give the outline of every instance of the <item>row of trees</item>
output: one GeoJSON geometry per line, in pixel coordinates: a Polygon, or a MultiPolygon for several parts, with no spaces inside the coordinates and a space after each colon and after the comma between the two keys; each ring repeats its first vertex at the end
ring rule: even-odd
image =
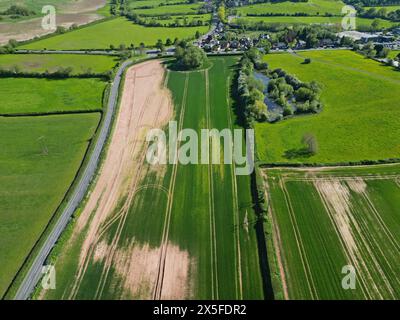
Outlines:
{"type": "Polygon", "coordinates": [[[393,21],[400,21],[400,9],[395,11],[388,12],[386,8],[382,7],[383,8],[374,8],[374,7],[366,9],[362,7],[357,11],[358,16],[366,18],[378,18],[385,19],[393,21]]]}
{"type": "Polygon", "coordinates": [[[36,15],[36,12],[25,7],[17,4],[16,5],[12,5],[7,9],[4,11],[0,11],[0,15],[19,16],[31,16],[36,15]]]}
{"type": "Polygon", "coordinates": [[[69,78],[101,78],[105,80],[111,80],[113,75],[113,71],[108,71],[101,73],[94,73],[91,68],[86,69],[79,73],[73,73],[73,67],[59,67],[54,71],[51,72],[47,70],[44,72],[28,72],[21,69],[18,65],[14,65],[9,68],[0,67],[0,77],[12,77],[35,78],[62,79],[69,78]]]}
{"type": "Polygon", "coordinates": [[[193,19],[189,21],[188,17],[186,15],[181,19],[177,18],[173,20],[171,15],[167,15],[148,18],[139,15],[132,11],[128,11],[125,15],[128,19],[137,24],[153,27],[179,27],[198,26],[209,25],[209,23],[200,19],[193,19]],[[166,23],[158,22],[161,20],[171,20],[171,23],[166,23]]]}
{"type": "Polygon", "coordinates": [[[385,47],[381,44],[377,44],[375,45],[371,42],[369,42],[363,46],[362,47],[358,46],[354,49],[358,52],[369,58],[378,58],[382,59],[387,58],[390,52],[390,48],[385,47]]]}
{"type": "Polygon", "coordinates": [[[254,77],[254,67],[253,58],[254,52],[249,52],[244,54],[239,63],[239,72],[237,80],[237,85],[238,101],[241,115],[243,116],[246,127],[252,127],[255,121],[265,121],[267,118],[267,107],[264,101],[265,99],[264,92],[264,84],[254,77]]]}

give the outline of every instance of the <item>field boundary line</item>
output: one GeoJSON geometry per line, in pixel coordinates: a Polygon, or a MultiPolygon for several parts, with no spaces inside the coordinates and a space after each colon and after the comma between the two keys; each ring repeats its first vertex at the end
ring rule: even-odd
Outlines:
{"type": "MultiPolygon", "coordinates": [[[[237,184],[236,176],[235,174],[236,170],[235,161],[232,161],[232,165],[230,165],[231,170],[232,186],[233,200],[234,214],[234,218],[236,226],[235,230],[236,246],[236,271],[238,274],[236,281],[237,291],[239,288],[239,299],[243,299],[242,267],[241,262],[241,256],[240,233],[240,214],[238,201],[237,184]]],[[[231,134],[233,134],[233,124],[231,115],[230,102],[230,92],[229,88],[230,82],[230,78],[228,75],[226,83],[226,100],[227,104],[226,106],[228,125],[231,131],[231,134]]]]}

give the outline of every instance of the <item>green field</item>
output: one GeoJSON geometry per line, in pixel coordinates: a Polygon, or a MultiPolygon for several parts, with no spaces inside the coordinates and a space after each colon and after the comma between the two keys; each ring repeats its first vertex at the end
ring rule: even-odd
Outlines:
{"type": "Polygon", "coordinates": [[[13,278],[59,205],[73,180],[85,154],[88,144],[96,129],[100,118],[100,113],[88,114],[6,118],[0,116],[0,132],[2,137],[0,144],[1,153],[0,158],[0,250],[1,271],[0,278],[0,297],[2,297],[13,278]]]}
{"type": "MultiPolygon", "coordinates": [[[[167,234],[168,249],[183,255],[176,258],[183,264],[186,258],[190,260],[188,297],[204,299],[235,299],[239,298],[252,299],[262,299],[264,295],[258,260],[256,235],[254,228],[255,214],[253,210],[250,189],[250,176],[235,177],[232,165],[168,165],[160,175],[159,169],[153,169],[145,163],[141,168],[144,177],[140,186],[150,186],[135,194],[126,216],[118,216],[118,210],[101,226],[102,234],[97,243],[111,243],[119,232],[117,247],[121,250],[136,250],[150,246],[142,261],[151,260],[152,253],[157,251],[167,234]]],[[[168,77],[168,87],[172,92],[178,128],[191,128],[198,132],[204,128],[231,128],[234,121],[229,105],[229,85],[232,74],[231,68],[236,62],[236,58],[214,58],[211,70],[185,73],[170,71],[168,77]]],[[[81,234],[68,244],[56,263],[58,274],[57,290],[47,291],[45,298],[56,299],[62,297],[72,297],[78,299],[129,299],[152,298],[152,292],[148,292],[146,282],[139,283],[134,289],[137,294],[127,293],[123,287],[124,280],[117,273],[118,260],[114,261],[106,274],[105,261],[94,258],[96,251],[92,251],[87,261],[86,271],[80,278],[75,292],[77,265],[85,230],[81,234]]],[[[121,201],[121,207],[124,202],[124,197],[121,201]]]]}
{"type": "Polygon", "coordinates": [[[377,10],[384,9],[385,9],[387,13],[395,11],[400,10],[400,5],[396,5],[398,6],[384,6],[378,7],[380,6],[372,7],[362,7],[366,10],[371,9],[369,8],[373,8],[377,10]]]}
{"type": "Polygon", "coordinates": [[[168,5],[177,4],[183,4],[187,2],[186,0],[141,0],[137,1],[133,0],[129,0],[128,3],[128,8],[132,8],[133,9],[142,7],[146,6],[147,7],[155,7],[168,4],[168,5]]]}
{"type": "Polygon", "coordinates": [[[2,100],[0,111],[0,115],[54,113],[65,112],[88,111],[98,111],[102,110],[102,101],[103,93],[106,83],[97,79],[75,79],[55,80],[28,78],[2,78],[0,81],[0,96],[2,100]]]}
{"type": "MultiPolygon", "coordinates": [[[[236,21],[241,21],[239,20],[250,22],[263,22],[269,24],[288,24],[292,25],[301,24],[336,24],[340,25],[342,18],[340,17],[320,17],[316,16],[304,17],[277,16],[276,16],[274,17],[244,17],[236,19],[236,21]]],[[[356,28],[361,27],[370,26],[375,19],[357,18],[356,21],[356,28]]],[[[379,23],[378,28],[388,28],[400,24],[391,21],[380,19],[376,19],[379,23]]]]}
{"type": "Polygon", "coordinates": [[[158,23],[165,24],[163,25],[168,25],[176,22],[177,21],[182,25],[185,18],[186,18],[188,24],[189,23],[193,21],[201,21],[204,23],[209,22],[211,19],[211,14],[204,14],[200,15],[183,15],[171,16],[171,18],[167,19],[160,19],[153,17],[148,17],[145,21],[150,22],[153,20],[158,23]]]}
{"type": "Polygon", "coordinates": [[[391,50],[388,56],[388,57],[393,59],[393,58],[397,57],[400,53],[400,50],[391,50]]]}
{"type": "Polygon", "coordinates": [[[261,123],[256,124],[256,134],[257,152],[262,162],[276,162],[335,163],[339,162],[400,158],[400,145],[398,137],[400,133],[398,98],[400,91],[400,73],[388,67],[350,51],[339,50],[323,51],[301,52],[296,55],[288,53],[266,55],[265,59],[272,69],[279,67],[296,76],[303,81],[308,82],[314,80],[322,85],[322,99],[324,107],[320,114],[299,117],[282,121],[275,124],[261,123]],[[319,147],[317,154],[310,157],[306,157],[299,155],[298,151],[304,147],[300,141],[305,133],[315,134],[319,147]],[[310,64],[302,64],[306,56],[312,59],[310,64]]]}
{"type": "Polygon", "coordinates": [[[16,4],[21,5],[29,9],[36,11],[40,13],[43,6],[47,5],[51,5],[55,6],[64,5],[71,2],[70,0],[0,0],[0,9],[1,11],[8,8],[12,5],[16,4]]]}
{"type": "Polygon", "coordinates": [[[119,59],[115,57],[95,55],[59,54],[4,54],[0,56],[0,69],[9,69],[17,66],[21,71],[28,72],[39,72],[41,73],[46,71],[53,72],[57,71],[60,67],[64,68],[71,67],[73,71],[71,74],[79,74],[86,73],[89,69],[94,73],[103,73],[112,69],[118,63],[119,59]]]}
{"type": "Polygon", "coordinates": [[[264,169],[270,202],[270,212],[273,216],[275,245],[279,249],[287,288],[287,294],[290,299],[399,299],[400,285],[399,275],[400,257],[400,239],[399,235],[400,219],[398,208],[400,201],[400,165],[381,166],[358,168],[314,170],[264,169]],[[342,280],[348,272],[342,273],[342,268],[347,265],[354,266],[356,275],[355,289],[343,289],[342,280]]]}
{"type": "Polygon", "coordinates": [[[154,46],[158,39],[165,41],[168,37],[173,40],[176,37],[180,39],[189,38],[193,38],[196,32],[207,33],[208,26],[196,27],[176,28],[154,27],[147,27],[136,25],[129,21],[123,18],[118,18],[90,26],[81,29],[27,44],[20,47],[22,49],[49,49],[68,50],[91,49],[105,49],[109,48],[111,44],[115,46],[122,44],[129,45],[133,43],[136,47],[142,42],[149,47],[154,46]]]}
{"type": "Polygon", "coordinates": [[[256,4],[248,6],[241,7],[237,9],[238,13],[242,15],[253,14],[264,14],[268,13],[281,14],[285,14],[306,13],[310,15],[324,15],[325,13],[329,13],[335,15],[341,15],[341,10],[344,5],[343,1],[329,0],[309,0],[306,2],[290,2],[290,1],[274,3],[264,3],[256,4]]]}
{"type": "Polygon", "coordinates": [[[170,14],[197,14],[197,12],[201,5],[200,3],[196,3],[194,4],[182,4],[163,6],[158,7],[149,9],[135,9],[134,12],[140,15],[145,16],[159,15],[170,14]]]}

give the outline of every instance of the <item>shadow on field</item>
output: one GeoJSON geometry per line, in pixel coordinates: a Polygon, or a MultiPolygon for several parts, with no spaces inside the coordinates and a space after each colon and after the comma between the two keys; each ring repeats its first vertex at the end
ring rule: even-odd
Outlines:
{"type": "Polygon", "coordinates": [[[308,158],[312,156],[313,154],[307,149],[309,148],[300,148],[298,149],[290,149],[285,151],[283,155],[286,159],[304,158],[308,158]]]}

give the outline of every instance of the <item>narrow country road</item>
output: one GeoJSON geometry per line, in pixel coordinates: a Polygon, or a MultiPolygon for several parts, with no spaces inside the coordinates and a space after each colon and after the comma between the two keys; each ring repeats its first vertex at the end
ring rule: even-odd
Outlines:
{"type": "Polygon", "coordinates": [[[111,88],[110,94],[104,121],[98,139],[85,169],[78,183],[72,193],[68,202],[56,224],[40,250],[19,288],[14,299],[17,300],[24,300],[28,299],[42,275],[42,268],[51,250],[59,238],[62,232],[67,225],[72,215],[82,200],[86,193],[90,183],[94,175],[99,162],[100,156],[107,138],[111,125],[114,112],[117,104],[119,88],[123,72],[132,63],[129,61],[125,61],[118,70],[111,88]]]}

